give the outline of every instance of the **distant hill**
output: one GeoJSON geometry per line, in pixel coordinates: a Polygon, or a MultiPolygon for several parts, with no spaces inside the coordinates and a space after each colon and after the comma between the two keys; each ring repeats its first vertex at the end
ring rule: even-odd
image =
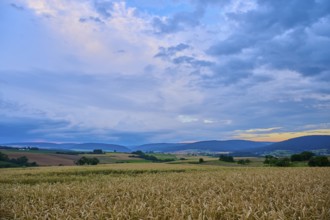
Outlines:
{"type": "Polygon", "coordinates": [[[210,151],[220,152],[229,151],[227,152],[239,151],[251,148],[265,146],[271,144],[268,142],[259,142],[243,140],[234,140],[218,141],[214,140],[212,141],[202,141],[188,144],[184,146],[187,149],[198,149],[210,151]]]}
{"type": "Polygon", "coordinates": [[[130,149],[124,146],[111,144],[97,143],[78,143],[80,144],[74,143],[61,143],[61,144],[45,142],[21,142],[17,143],[7,143],[2,145],[17,147],[35,147],[49,149],[66,150],[87,151],[91,151],[95,149],[101,149],[104,151],[110,151],[127,152],[131,151],[130,149]]]}
{"type": "Polygon", "coordinates": [[[265,152],[269,152],[279,150],[283,150],[295,152],[309,151],[312,150],[327,149],[330,153],[330,135],[313,135],[309,136],[305,136],[294,138],[287,140],[275,143],[272,144],[264,147],[253,149],[249,149],[249,151],[255,151],[260,153],[265,152]]]}
{"type": "Polygon", "coordinates": [[[179,148],[184,145],[186,144],[178,143],[152,143],[150,144],[146,144],[134,147],[131,148],[134,150],[140,150],[145,152],[149,151],[160,152],[168,152],[170,148],[171,149],[179,148]]]}
{"type": "Polygon", "coordinates": [[[325,149],[330,153],[330,135],[313,135],[311,136],[304,136],[287,140],[285,141],[275,143],[267,142],[259,142],[243,140],[230,140],[222,141],[216,140],[202,141],[191,143],[156,143],[146,144],[129,148],[124,146],[112,144],[98,143],[61,143],[61,144],[45,142],[27,142],[3,144],[3,145],[17,147],[36,147],[50,149],[66,150],[85,151],[91,151],[95,149],[101,149],[105,151],[129,152],[133,150],[141,150],[145,152],[149,151],[160,152],[180,152],[184,151],[189,152],[189,151],[206,152],[230,152],[236,155],[258,155],[280,150],[289,151],[293,153],[305,151],[325,149]]]}
{"type": "Polygon", "coordinates": [[[253,148],[269,145],[269,142],[258,142],[242,140],[232,140],[222,141],[213,140],[209,141],[203,141],[191,143],[165,143],[151,144],[147,144],[135,147],[134,149],[138,150],[147,151],[170,152],[183,151],[187,151],[191,150],[198,151],[223,152],[231,152],[239,150],[243,150],[253,148]]]}
{"type": "Polygon", "coordinates": [[[75,149],[79,150],[79,149],[83,150],[84,149],[88,150],[92,148],[93,149],[101,149],[105,151],[112,151],[116,150],[118,152],[128,152],[132,151],[128,148],[124,146],[112,144],[96,143],[84,143],[80,144],[77,144],[75,145],[75,149]]]}

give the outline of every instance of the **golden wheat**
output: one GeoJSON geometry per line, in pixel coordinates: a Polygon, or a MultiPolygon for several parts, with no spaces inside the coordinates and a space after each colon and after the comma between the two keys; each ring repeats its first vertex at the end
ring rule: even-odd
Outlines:
{"type": "Polygon", "coordinates": [[[65,167],[22,169],[5,169],[0,171],[1,175],[0,212],[1,219],[307,219],[330,219],[330,168],[322,168],[221,168],[212,166],[149,164],[121,164],[119,165],[106,165],[94,167],[65,167]]]}

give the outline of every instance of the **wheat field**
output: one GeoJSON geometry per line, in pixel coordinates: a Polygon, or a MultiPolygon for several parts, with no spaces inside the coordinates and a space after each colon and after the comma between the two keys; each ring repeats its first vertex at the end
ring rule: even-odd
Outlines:
{"type": "Polygon", "coordinates": [[[258,167],[258,168],[202,166],[194,165],[146,164],[117,164],[92,167],[56,167],[16,169],[0,169],[0,203],[0,213],[1,219],[202,219],[322,219],[326,220],[330,219],[330,168],[311,168],[307,167],[291,168],[258,167]]]}

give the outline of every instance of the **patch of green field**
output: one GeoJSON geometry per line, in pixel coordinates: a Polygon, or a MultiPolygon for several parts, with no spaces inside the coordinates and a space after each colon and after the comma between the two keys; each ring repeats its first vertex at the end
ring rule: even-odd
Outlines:
{"type": "Polygon", "coordinates": [[[169,163],[174,164],[191,164],[210,165],[220,166],[231,167],[260,167],[264,166],[263,162],[265,158],[259,157],[235,157],[235,162],[228,162],[220,161],[219,158],[215,157],[203,156],[192,156],[182,155],[178,156],[179,160],[175,161],[169,163]],[[247,164],[241,165],[236,162],[241,159],[249,159],[251,162],[247,164]],[[198,163],[200,158],[201,158],[205,161],[202,163],[198,163]],[[179,158],[183,158],[186,160],[180,160],[181,159],[179,158]]]}
{"type": "Polygon", "coordinates": [[[172,154],[155,153],[147,153],[147,155],[152,155],[156,157],[161,160],[171,159],[176,160],[177,160],[177,159],[176,155],[172,154]]]}
{"type": "Polygon", "coordinates": [[[293,167],[308,167],[308,162],[306,161],[302,161],[300,162],[292,162],[291,165],[293,167]]]}
{"type": "Polygon", "coordinates": [[[133,155],[134,154],[124,153],[110,152],[112,153],[98,154],[81,154],[80,156],[90,157],[94,157],[98,159],[99,159],[100,163],[103,164],[123,163],[150,163],[150,161],[142,159],[143,158],[129,157],[133,155]]]}

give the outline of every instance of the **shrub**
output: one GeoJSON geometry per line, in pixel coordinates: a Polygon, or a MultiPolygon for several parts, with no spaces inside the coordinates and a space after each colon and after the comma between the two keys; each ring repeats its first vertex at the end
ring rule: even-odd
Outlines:
{"type": "Polygon", "coordinates": [[[199,158],[199,163],[203,163],[204,161],[204,159],[203,158],[199,158]]]}
{"type": "Polygon", "coordinates": [[[249,159],[244,159],[246,160],[243,159],[241,159],[237,161],[237,163],[243,165],[247,164],[251,162],[249,159]]]}

